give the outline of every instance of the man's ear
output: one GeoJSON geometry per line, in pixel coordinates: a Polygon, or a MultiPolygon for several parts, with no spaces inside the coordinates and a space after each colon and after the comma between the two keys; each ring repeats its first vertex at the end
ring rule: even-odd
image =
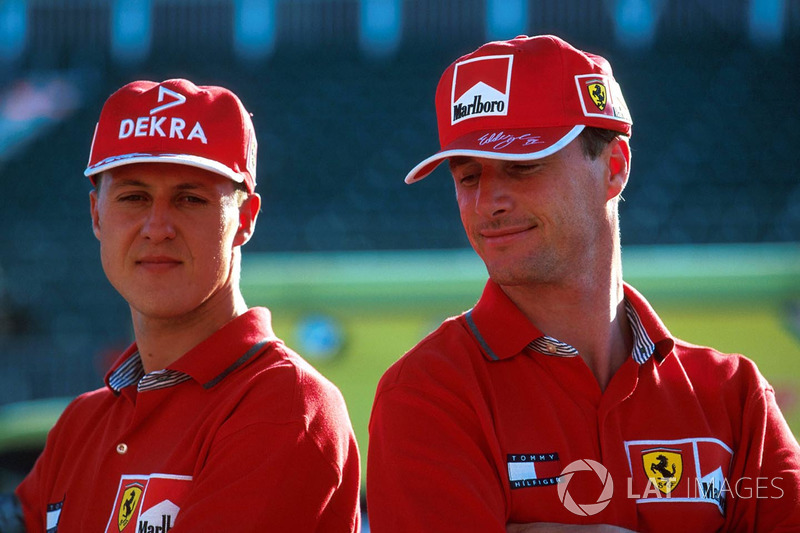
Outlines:
{"type": "Polygon", "coordinates": [[[239,226],[234,241],[234,246],[239,246],[243,245],[249,241],[254,231],[258,214],[261,208],[261,199],[260,195],[256,193],[252,193],[245,199],[239,209],[239,226]]]}
{"type": "Polygon", "coordinates": [[[629,144],[626,138],[619,137],[611,141],[606,148],[610,153],[608,155],[608,167],[607,200],[620,196],[626,185],[629,177],[630,171],[631,154],[629,144]]]}
{"type": "Polygon", "coordinates": [[[95,236],[99,241],[100,237],[100,227],[98,207],[98,194],[96,189],[89,192],[90,198],[90,210],[92,222],[92,226],[93,232],[95,236]]]}

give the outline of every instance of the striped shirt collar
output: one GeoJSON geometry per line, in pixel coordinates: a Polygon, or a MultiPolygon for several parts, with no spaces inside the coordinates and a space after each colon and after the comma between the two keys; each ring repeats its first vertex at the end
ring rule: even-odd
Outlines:
{"type": "Polygon", "coordinates": [[[191,379],[190,375],[170,369],[157,370],[146,374],[139,352],[135,351],[132,355],[125,359],[120,366],[109,374],[108,384],[111,389],[118,393],[125,387],[136,384],[138,392],[167,388],[191,379]]]}
{"type": "MultiPolygon", "coordinates": [[[[633,337],[633,345],[632,356],[635,361],[640,364],[644,364],[653,355],[655,348],[655,344],[649,337],[641,322],[638,314],[626,298],[625,303],[626,314],[630,324],[633,337]]],[[[543,335],[535,339],[528,344],[529,348],[543,354],[564,357],[570,357],[579,355],[578,350],[568,344],[546,335],[543,335]]]]}
{"type": "MultiPolygon", "coordinates": [[[[486,357],[491,360],[500,360],[515,356],[528,348],[547,355],[569,357],[578,356],[577,350],[568,344],[546,335],[535,327],[511,301],[497,284],[489,280],[477,305],[465,313],[464,318],[468,327],[482,348],[486,357]]],[[[632,331],[634,343],[632,356],[637,363],[644,364],[655,354],[661,353],[659,360],[671,351],[674,344],[669,333],[645,299],[629,285],[625,284],[625,309],[632,331]]]]}
{"type": "Polygon", "coordinates": [[[129,347],[118,359],[106,376],[106,385],[117,394],[125,388],[136,384],[138,391],[153,390],[170,387],[192,379],[207,389],[214,386],[238,368],[263,351],[268,343],[279,342],[272,329],[269,309],[256,307],[233,319],[209,337],[190,350],[166,369],[146,373],[136,344],[129,347]]]}

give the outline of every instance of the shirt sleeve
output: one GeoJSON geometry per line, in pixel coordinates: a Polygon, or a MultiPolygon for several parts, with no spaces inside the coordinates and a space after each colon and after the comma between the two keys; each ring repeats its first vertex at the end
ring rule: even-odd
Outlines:
{"type": "Polygon", "coordinates": [[[357,450],[354,438],[348,450],[322,450],[301,422],[283,424],[257,423],[247,426],[215,442],[202,471],[195,479],[172,529],[172,533],[204,531],[232,531],[251,532],[274,531],[312,532],[358,532],[360,518],[358,501],[360,485],[357,450]]]}
{"type": "Polygon", "coordinates": [[[38,511],[45,508],[38,500],[38,494],[40,494],[41,468],[42,459],[41,455],[33,469],[16,489],[15,495],[18,499],[23,514],[25,526],[27,531],[45,531],[44,517],[38,511]]]}
{"type": "Polygon", "coordinates": [[[367,500],[371,530],[376,533],[397,532],[449,532],[480,531],[485,533],[506,532],[506,515],[504,493],[488,441],[493,433],[486,430],[467,399],[455,392],[441,388],[427,390],[407,385],[396,385],[389,387],[379,387],[371,416],[367,479],[367,500]]]}
{"type": "Polygon", "coordinates": [[[59,439],[66,420],[73,413],[77,400],[74,400],[65,410],[48,433],[44,448],[35,463],[32,469],[15,490],[15,494],[19,501],[23,513],[26,531],[31,532],[45,531],[47,522],[47,502],[44,495],[48,493],[49,489],[47,485],[50,471],[57,467],[58,459],[53,457],[55,452],[58,448],[55,444],[59,439]]]}
{"type": "Polygon", "coordinates": [[[751,394],[744,407],[743,435],[735,456],[730,490],[731,506],[727,514],[730,531],[762,531],[779,532],[800,531],[800,446],[784,418],[776,402],[773,390],[759,377],[763,385],[751,394]]]}

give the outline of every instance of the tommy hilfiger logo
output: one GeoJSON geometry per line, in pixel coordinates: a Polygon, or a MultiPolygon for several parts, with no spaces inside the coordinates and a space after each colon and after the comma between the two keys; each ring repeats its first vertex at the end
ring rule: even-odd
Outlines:
{"type": "Polygon", "coordinates": [[[510,485],[512,489],[531,487],[549,486],[558,484],[561,467],[558,452],[544,453],[507,454],[507,462],[510,485]]]}
{"type": "Polygon", "coordinates": [[[508,114],[508,106],[513,59],[513,55],[499,55],[473,58],[456,64],[454,70],[451,97],[451,125],[466,119],[489,116],[504,116],[508,114]]]}
{"type": "Polygon", "coordinates": [[[51,503],[46,506],[46,533],[57,533],[61,513],[64,503],[63,498],[60,502],[51,503]]]}

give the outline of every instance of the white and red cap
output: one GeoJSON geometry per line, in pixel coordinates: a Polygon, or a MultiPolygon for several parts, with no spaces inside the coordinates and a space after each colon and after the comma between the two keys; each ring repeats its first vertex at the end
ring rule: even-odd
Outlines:
{"type": "Polygon", "coordinates": [[[158,83],[150,81],[136,81],[126,85],[111,95],[106,101],[95,129],[88,166],[84,173],[94,183],[94,175],[127,164],[150,162],[171,163],[193,166],[217,173],[246,186],[253,193],[256,183],[257,142],[251,117],[237,96],[226,88],[212,86],[197,86],[185,79],[173,79],[158,83]]]}
{"type": "Polygon", "coordinates": [[[445,70],[438,84],[435,101],[441,150],[417,165],[405,178],[407,184],[424,178],[444,160],[455,155],[518,161],[538,159],[555,153],[576,138],[585,127],[609,129],[630,136],[632,123],[628,109],[608,61],[600,56],[580,51],[558,37],[546,35],[532,37],[520,36],[511,40],[491,42],[458,59],[445,70]]]}

